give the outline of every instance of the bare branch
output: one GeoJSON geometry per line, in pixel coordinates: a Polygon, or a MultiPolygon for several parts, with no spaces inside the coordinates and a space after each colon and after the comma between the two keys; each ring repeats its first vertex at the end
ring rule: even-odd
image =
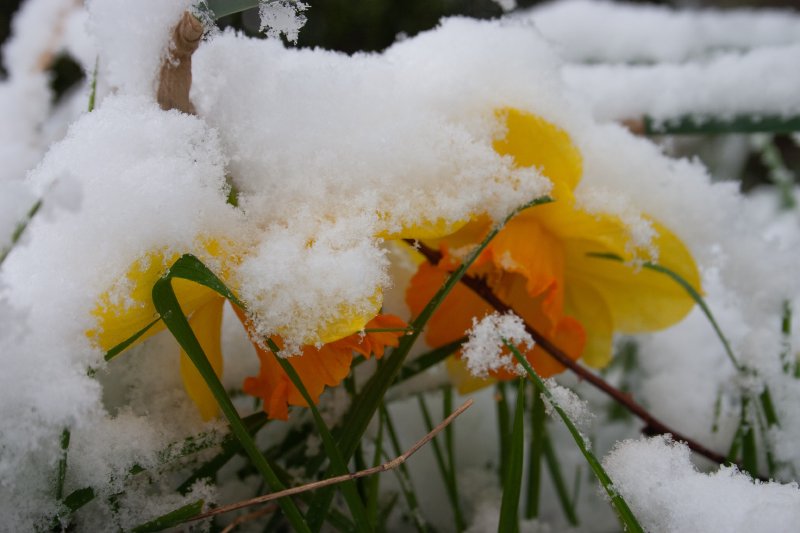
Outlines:
{"type": "MultiPolygon", "coordinates": [[[[720,464],[724,464],[728,462],[725,456],[715,452],[669,427],[657,419],[643,407],[634,401],[630,395],[614,387],[596,374],[580,365],[529,324],[525,321],[525,328],[539,346],[557,361],[574,372],[578,376],[609,396],[646,424],[643,430],[648,434],[670,434],[677,440],[685,442],[690,449],[707,458],[720,464]]],[[[512,307],[504,303],[492,290],[484,280],[474,276],[464,275],[460,281],[498,311],[502,313],[513,311],[512,307]]],[[[436,265],[441,259],[441,253],[416,241],[405,240],[408,244],[413,246],[432,264],[436,265]]]]}

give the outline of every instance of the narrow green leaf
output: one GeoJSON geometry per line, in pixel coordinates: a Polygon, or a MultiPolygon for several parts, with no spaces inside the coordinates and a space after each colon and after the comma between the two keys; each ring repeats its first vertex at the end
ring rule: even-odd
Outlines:
{"type": "MultiPolygon", "coordinates": [[[[272,491],[279,491],[285,488],[255,444],[205,354],[180,306],[171,283],[172,279],[178,277],[194,281],[212,289],[235,302],[239,302],[218,278],[194,256],[184,255],[175,262],[166,275],[156,282],[152,291],[152,300],[166,326],[184,350],[202,376],[230,424],[233,431],[250,459],[262,475],[272,491]]],[[[281,498],[278,502],[290,522],[296,531],[308,531],[308,526],[291,498],[281,498]]]]}
{"type": "Polygon", "coordinates": [[[533,384],[533,394],[531,410],[531,441],[529,455],[528,469],[527,502],[525,516],[529,519],[538,517],[539,511],[541,480],[541,461],[547,436],[545,423],[546,417],[543,401],[541,397],[541,392],[536,384],[533,384]]]}
{"type": "Polygon", "coordinates": [[[511,425],[510,410],[507,397],[506,383],[500,380],[496,385],[496,415],[498,426],[498,455],[499,453],[498,462],[499,467],[498,471],[500,484],[504,486],[507,469],[507,462],[509,455],[511,425]]]}
{"type": "Polygon", "coordinates": [[[767,176],[774,185],[779,195],[780,201],[780,209],[786,211],[792,210],[797,207],[797,202],[795,198],[795,174],[786,164],[782,154],[775,142],[775,136],[773,135],[760,146],[760,159],[762,163],[768,170],[767,176]]]}
{"type": "Polygon", "coordinates": [[[127,339],[112,348],[105,354],[104,359],[108,362],[124,351],[133,344],[152,327],[161,320],[160,317],[154,320],[143,328],[127,339]]]}
{"type": "MultiPolygon", "coordinates": [[[[187,494],[191,488],[198,480],[205,479],[213,479],[219,470],[233,458],[238,452],[242,451],[241,444],[232,432],[224,438],[221,444],[221,450],[218,454],[195,470],[176,490],[183,495],[187,494]]],[[[264,412],[258,412],[244,418],[243,421],[249,433],[253,435],[266,425],[268,420],[264,412]]]]}
{"type": "Polygon", "coordinates": [[[463,343],[467,341],[467,337],[463,337],[453,342],[420,355],[402,367],[394,384],[400,383],[417,375],[437,364],[443,361],[448,357],[458,351],[463,343]]]}
{"type": "Polygon", "coordinates": [[[17,243],[27,228],[30,222],[40,209],[42,205],[43,201],[40,199],[33,204],[26,215],[17,225],[12,235],[10,246],[9,245],[0,251],[0,265],[2,265],[10,252],[17,243]]]}
{"type": "Polygon", "coordinates": [[[504,477],[503,492],[498,528],[499,533],[519,531],[519,503],[521,491],[523,466],[524,446],[524,385],[525,381],[521,379],[517,394],[516,405],[508,452],[508,459],[506,463],[506,472],[504,477]]]}
{"type": "MultiPolygon", "coordinates": [[[[275,358],[295,386],[300,392],[310,409],[317,429],[321,437],[326,454],[331,463],[330,473],[334,476],[343,475],[349,473],[347,466],[335,441],[298,374],[288,361],[278,355],[280,348],[268,337],[267,343],[275,358]]],[[[369,532],[373,530],[368,516],[353,479],[339,484],[346,502],[359,532],[369,532]]]]}
{"type": "Polygon", "coordinates": [[[94,490],[90,487],[85,487],[87,488],[78,489],[66,496],[63,501],[64,505],[73,513],[91,501],[95,498],[94,490]]]}
{"type": "MultiPolygon", "coordinates": [[[[701,309],[709,321],[723,346],[728,357],[741,376],[753,373],[738,362],[728,341],[703,298],[694,287],[680,275],[668,268],[656,263],[646,262],[643,267],[668,276],[681,286],[692,298],[701,309]]],[[[777,414],[772,404],[769,388],[765,386],[765,392],[759,397],[759,401],[771,425],[779,425],[777,414]]],[[[748,458],[756,452],[750,447],[755,445],[755,436],[750,426],[743,426],[744,430],[742,434],[743,453],[749,457],[744,458],[746,468],[748,458]]],[[[623,262],[622,258],[615,254],[597,253],[590,253],[589,256],[623,262]]],[[[752,471],[753,475],[757,475],[756,471],[752,471]]]]}
{"type": "MultiPolygon", "coordinates": [[[[744,372],[745,368],[739,363],[727,339],[723,333],[706,302],[695,288],[681,276],[672,270],[659,264],[651,262],[644,262],[642,267],[663,274],[669,277],[682,287],[695,302],[706,316],[722,344],[728,357],[739,372],[744,372]]],[[[624,262],[623,258],[616,254],[610,253],[589,253],[588,256],[603,259],[613,260],[619,262],[624,262]]]]}
{"type": "Polygon", "coordinates": [[[242,309],[246,309],[246,305],[224,284],[224,282],[196,257],[190,254],[183,254],[171,267],[164,277],[169,279],[174,278],[180,278],[196,282],[213,290],[242,309]]]}
{"type": "Polygon", "coordinates": [[[67,468],[67,458],[71,435],[69,429],[65,428],[62,433],[60,441],[61,452],[61,458],[59,459],[56,482],[56,488],[55,492],[57,500],[61,500],[63,496],[63,492],[67,468]]]}
{"type": "MultiPolygon", "coordinates": [[[[546,196],[534,200],[513,211],[504,221],[492,229],[483,240],[466,258],[460,267],[453,272],[422,311],[411,323],[412,332],[400,339],[399,346],[384,361],[380,368],[367,383],[357,397],[353,399],[350,409],[344,418],[345,422],[338,433],[340,448],[345,459],[349,460],[389,387],[395,380],[411,349],[433,313],[478,257],[507,222],[523,210],[554,201],[546,196]]],[[[333,493],[330,487],[319,491],[308,513],[311,529],[315,532],[319,531],[322,521],[331,502],[333,493]]]]}
{"type": "Polygon", "coordinates": [[[742,467],[754,477],[758,477],[758,455],[755,434],[752,426],[748,425],[745,429],[742,436],[742,467]]]}
{"type": "MultiPolygon", "coordinates": [[[[366,483],[367,505],[367,513],[373,528],[378,528],[379,522],[379,493],[381,476],[375,475],[365,479],[366,483]]],[[[384,425],[384,417],[378,416],[378,430],[374,445],[374,449],[371,466],[374,467],[380,464],[383,451],[384,425]]]]}
{"type": "MultiPolygon", "coordinates": [[[[427,533],[428,529],[427,524],[422,516],[418,501],[408,469],[405,463],[401,463],[395,471],[398,481],[407,503],[410,516],[419,533],[427,533]]],[[[393,449],[394,457],[400,456],[403,452],[401,445],[388,410],[385,405],[381,405],[380,409],[393,449]]]]}
{"type": "Polygon", "coordinates": [[[95,109],[96,97],[97,84],[99,61],[99,55],[96,59],[92,75],[92,78],[90,86],[90,92],[88,104],[87,108],[90,113],[95,109]]]}
{"type": "Polygon", "coordinates": [[[635,533],[645,533],[640,525],[624,499],[615,489],[612,481],[599,461],[589,449],[583,437],[567,414],[562,408],[536,372],[513,344],[504,339],[505,346],[511,351],[515,358],[523,367],[531,379],[536,383],[564,423],[593,472],[607,493],[619,517],[627,531],[635,533]]]}
{"type": "MultiPolygon", "coordinates": [[[[433,450],[437,465],[441,476],[443,480],[453,516],[456,531],[463,531],[466,526],[460,507],[459,497],[455,483],[455,476],[450,474],[450,465],[446,462],[438,436],[433,439],[429,443],[433,450]]],[[[431,432],[434,427],[433,420],[424,398],[420,393],[417,397],[426,427],[426,431],[431,432]]]]}
{"type": "Polygon", "coordinates": [[[131,531],[134,533],[148,533],[160,531],[178,525],[199,514],[202,510],[204,504],[204,500],[198,500],[159,517],[153,520],[135,527],[131,531]]]}
{"type": "Polygon", "coordinates": [[[562,509],[567,519],[572,526],[578,526],[579,522],[575,508],[575,504],[577,501],[577,490],[580,482],[576,478],[576,494],[571,498],[562,474],[559,461],[554,450],[548,432],[543,432],[543,452],[550,476],[556,491],[557,496],[562,509]]]}
{"type": "MultiPolygon", "coordinates": [[[[456,525],[463,524],[466,528],[466,524],[461,507],[461,500],[459,495],[457,479],[456,473],[457,469],[455,457],[454,430],[452,425],[448,425],[443,431],[444,435],[447,466],[447,483],[453,494],[453,504],[456,516],[456,525]]],[[[443,413],[445,414],[453,412],[453,389],[450,385],[443,387],[443,413]]]]}

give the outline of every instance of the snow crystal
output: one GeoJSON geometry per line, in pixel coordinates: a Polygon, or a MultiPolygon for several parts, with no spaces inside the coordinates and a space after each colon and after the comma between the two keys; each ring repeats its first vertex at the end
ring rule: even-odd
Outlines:
{"type": "Polygon", "coordinates": [[[594,414],[589,409],[588,403],[582,399],[569,388],[559,385],[554,379],[550,378],[544,382],[551,396],[542,393],[542,398],[545,403],[545,408],[548,415],[555,416],[555,406],[558,406],[578,429],[584,432],[594,418],[594,414]]]}
{"type": "Polygon", "coordinates": [[[687,532],[730,533],[755,531],[785,531],[793,528],[800,518],[800,491],[797,484],[761,483],[731,467],[721,467],[715,473],[699,473],[691,462],[691,453],[688,447],[667,437],[660,436],[647,439],[630,440],[620,443],[602,462],[614,482],[615,488],[625,499],[642,525],[647,530],[663,532],[687,532]]]}
{"type": "Polygon", "coordinates": [[[526,330],[522,319],[513,313],[502,315],[498,313],[492,313],[481,319],[473,318],[473,327],[468,333],[468,341],[462,346],[462,355],[470,372],[477,377],[487,377],[490,372],[502,370],[524,375],[526,371],[517,363],[513,353],[504,353],[505,341],[516,345],[524,351],[533,348],[534,342],[526,330]]]}
{"type": "Polygon", "coordinates": [[[308,8],[308,4],[295,0],[262,0],[259,6],[259,13],[261,22],[260,31],[266,31],[268,37],[276,38],[283,34],[289,42],[296,43],[300,29],[306,24],[306,18],[302,13],[308,8]]]}

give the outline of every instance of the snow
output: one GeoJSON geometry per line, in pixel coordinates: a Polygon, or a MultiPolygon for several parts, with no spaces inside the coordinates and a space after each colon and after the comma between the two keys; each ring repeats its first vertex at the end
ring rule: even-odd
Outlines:
{"type": "Polygon", "coordinates": [[[524,368],[516,362],[516,358],[505,346],[506,342],[516,345],[518,350],[524,351],[533,348],[534,342],[526,330],[522,319],[513,313],[502,315],[494,313],[486,316],[481,319],[473,318],[473,326],[468,333],[468,341],[462,346],[462,356],[466,363],[469,370],[474,376],[483,378],[488,377],[489,373],[500,370],[504,370],[521,375],[525,374],[524,368]]]}
{"type": "MultiPolygon", "coordinates": [[[[800,310],[800,236],[797,211],[777,212],[774,193],[743,196],[735,183],[717,182],[699,160],[667,157],[664,147],[632,134],[614,121],[639,117],[789,115],[800,113],[800,20],[778,11],[683,11],[578,0],[552,4],[494,22],[447,18],[437,29],[400,41],[381,54],[353,54],[285,48],[278,36],[294,41],[303,21],[303,4],[284,1],[262,3],[262,24],[271,38],[259,41],[229,32],[210,34],[194,56],[193,116],[159,109],[153,99],[159,65],[168,56],[170,31],[190,2],[142,1],[133,12],[122,0],[88,0],[85,8],[63,0],[30,0],[19,13],[3,55],[10,76],[0,84],[0,249],[10,245],[12,232],[38,199],[43,205],[0,267],[0,511],[9,530],[25,530],[57,512],[51,491],[63,428],[72,429],[67,491],[92,486],[100,496],[77,520],[85,530],[129,527],[201,497],[208,502],[256,490],[239,479],[176,497],[172,475],[197,458],[164,455],[187,437],[200,434],[215,443],[226,430],[219,420],[203,424],[180,385],[176,343],[168,335],[157,336],[107,364],[85,333],[97,325],[92,314],[103,295],[132,306],[124,276],[137,260],[190,252],[202,257],[247,303],[258,335],[283,335],[289,353],[304,343],[321,343],[357,330],[381,308],[403,315],[402,295],[415,261],[396,237],[429,238],[484,212],[495,220],[552,188],[536,168],[520,168],[494,151],[491,142],[504,134],[497,112],[511,106],[539,116],[566,131],[582,156],[583,174],[575,192],[579,208],[618,216],[626,223],[632,249],[652,244],[655,219],[670,229],[690,248],[703,274],[704,296],[739,358],[754,374],[738,376],[706,318],[697,310],[674,329],[639,338],[634,395],[657,417],[715,450],[726,452],[736,429],[742,393],[770,389],[781,424],[759,439],[774,451],[781,479],[790,479],[800,462],[799,382],[781,368],[795,360],[800,318],[795,312],[793,334],[783,335],[779,327],[784,301],[800,310]],[[88,73],[98,68],[97,109],[87,114],[88,86],[83,84],[54,108],[43,58],[66,50],[88,73]],[[209,238],[226,244],[229,254],[215,257],[202,246],[209,238]],[[124,489],[119,514],[112,513],[104,498],[124,489]],[[226,203],[231,183],[238,189],[238,208],[226,203]],[[129,473],[134,464],[149,471],[139,479],[129,473]]],[[[685,447],[660,437],[620,443],[604,460],[616,486],[648,528],[658,531],[780,530],[798,521],[796,484],[758,483],[729,467],[700,474],[685,447]]],[[[494,472],[481,470],[498,445],[473,435],[492,433],[494,400],[486,395],[480,416],[460,429],[459,462],[487,491],[467,494],[473,531],[495,525],[500,498],[494,472]]],[[[463,355],[475,375],[518,366],[502,350],[502,339],[533,347],[518,317],[494,314],[476,322],[463,355]]],[[[599,453],[636,426],[603,420],[589,428],[587,404],[562,384],[547,382],[555,400],[592,440],[599,453]]],[[[259,365],[239,323],[227,312],[223,328],[227,388],[236,389],[259,365]]],[[[340,421],[352,398],[340,387],[327,393],[321,409],[329,422],[340,421]]],[[[534,531],[563,530],[552,493],[548,514],[522,527],[534,531]]],[[[405,394],[439,388],[447,376],[436,370],[405,386],[405,394]]],[[[614,523],[596,493],[580,497],[600,524],[614,523]]],[[[553,429],[554,446],[566,457],[571,437],[553,429]]],[[[444,505],[431,494],[424,511],[434,513],[444,505]]],[[[356,379],[363,384],[373,367],[362,364],[356,379]]],[[[564,460],[572,469],[582,460],[577,452],[564,460]]],[[[386,397],[403,404],[397,388],[386,397]]]]}
{"type": "Polygon", "coordinates": [[[620,63],[652,62],[675,63],[712,56],[720,52],[791,44],[800,41],[800,18],[795,11],[771,9],[676,9],[671,7],[596,0],[564,0],[545,4],[513,16],[533,21],[567,61],[620,63]]]}
{"type": "Polygon", "coordinates": [[[621,442],[604,460],[603,464],[612,479],[617,490],[630,506],[645,530],[664,532],[744,532],[756,530],[781,531],[800,520],[800,490],[796,483],[783,484],[775,482],[764,483],[756,481],[732,467],[721,467],[716,471],[708,474],[699,472],[691,462],[689,449],[683,444],[674,442],[667,437],[655,437],[621,442]]]}
{"type": "Polygon", "coordinates": [[[296,43],[299,32],[305,24],[307,18],[302,14],[308,7],[308,5],[297,0],[262,0],[259,6],[259,14],[261,22],[260,31],[265,31],[268,37],[277,38],[284,34],[289,42],[296,43]]]}

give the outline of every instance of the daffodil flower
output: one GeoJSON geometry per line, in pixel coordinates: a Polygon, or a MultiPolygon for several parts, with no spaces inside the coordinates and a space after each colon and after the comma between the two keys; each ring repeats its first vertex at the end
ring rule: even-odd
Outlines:
{"type": "MultiPolygon", "coordinates": [[[[502,300],[573,359],[581,357],[590,365],[601,368],[611,360],[613,332],[636,333],[658,330],[678,322],[690,311],[694,302],[684,289],[666,276],[647,269],[637,268],[633,259],[653,260],[651,249],[630,250],[627,226],[616,215],[586,212],[578,206],[573,192],[582,175],[582,157],[565,131],[535,115],[514,109],[506,109],[497,113],[506,126],[506,135],[494,143],[495,152],[512,158],[518,167],[536,167],[552,181],[554,202],[523,211],[503,228],[469,270],[469,274],[482,277],[502,300]],[[608,261],[592,256],[599,253],[625,257],[627,262],[608,261]]],[[[441,250],[444,259],[437,265],[421,263],[406,292],[406,300],[413,313],[419,313],[463,255],[483,238],[492,224],[486,217],[479,217],[449,236],[430,242],[441,250]]],[[[463,337],[475,318],[481,318],[492,311],[489,305],[464,286],[457,286],[443,302],[428,324],[426,341],[433,346],[441,346],[463,337]]],[[[655,220],[648,219],[655,234],[651,247],[657,251],[659,264],[670,269],[699,289],[699,273],[691,255],[679,239],[655,220]]],[[[539,374],[546,377],[562,371],[563,367],[537,346],[526,355],[539,374]]],[[[449,362],[454,382],[464,391],[482,386],[485,382],[469,375],[462,363],[449,362]]],[[[511,376],[496,374],[494,378],[503,379],[511,376]]]]}
{"type": "MultiPolygon", "coordinates": [[[[360,316],[344,313],[340,321],[320,329],[319,338],[323,344],[318,348],[313,345],[302,346],[302,355],[288,359],[315,402],[326,386],[337,386],[349,372],[354,350],[368,358],[372,353],[381,358],[386,346],[397,346],[397,340],[406,324],[398,318],[390,315],[360,316]],[[364,327],[391,330],[359,334],[364,327]]],[[[153,286],[180,255],[155,251],[133,264],[118,287],[103,294],[93,312],[97,320],[97,327],[86,334],[103,350],[107,351],[130,338],[159,317],[150,297],[153,286]]],[[[220,334],[225,299],[208,287],[183,279],[174,279],[172,283],[182,310],[188,317],[190,325],[217,375],[221,375],[223,370],[220,334]]],[[[259,377],[249,378],[244,382],[244,392],[264,399],[264,409],[271,418],[287,419],[289,405],[306,405],[300,393],[270,352],[266,352],[257,338],[251,337],[262,364],[259,377]]],[[[180,372],[186,392],[196,405],[203,419],[208,420],[218,415],[217,402],[187,354],[180,350],[180,372]]],[[[235,244],[221,244],[219,240],[205,239],[200,247],[202,259],[218,264],[217,274],[228,284],[232,266],[239,262],[235,244]]],[[[158,321],[135,342],[141,342],[165,328],[163,322],[158,321]]],[[[249,335],[253,335],[248,319],[242,310],[233,306],[249,335]]],[[[280,338],[274,338],[280,344],[280,338]]]]}

